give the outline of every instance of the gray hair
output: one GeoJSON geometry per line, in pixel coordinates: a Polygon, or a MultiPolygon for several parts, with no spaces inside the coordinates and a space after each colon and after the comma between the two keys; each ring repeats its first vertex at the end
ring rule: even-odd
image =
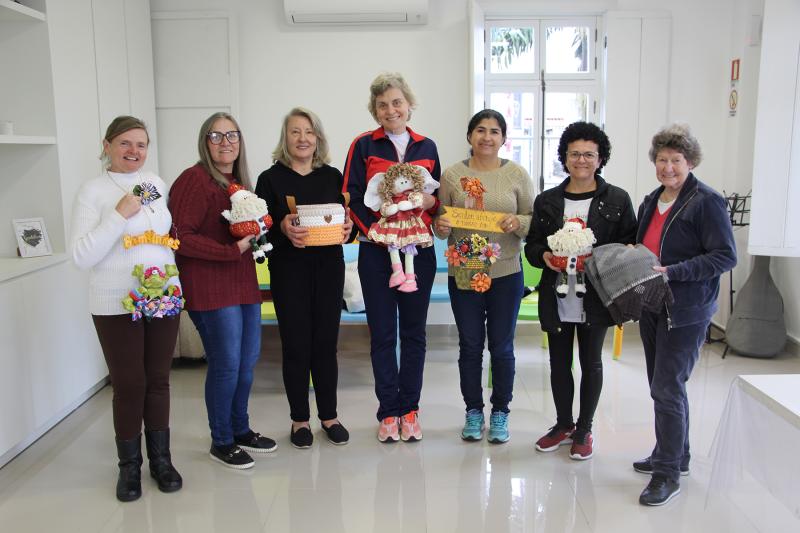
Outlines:
{"type": "Polygon", "coordinates": [[[273,160],[278,161],[289,167],[291,166],[291,156],[288,149],[287,136],[288,123],[291,117],[304,117],[309,121],[316,137],[316,146],[312,160],[312,168],[316,169],[330,162],[329,145],[321,121],[317,115],[312,111],[302,107],[294,107],[284,118],[283,123],[278,143],[272,154],[273,160]]]}
{"type": "Polygon", "coordinates": [[[396,88],[400,90],[409,104],[409,120],[411,117],[411,111],[417,108],[417,101],[415,96],[410,87],[400,73],[394,72],[385,72],[378,75],[372,82],[370,86],[370,99],[368,105],[368,109],[375,120],[379,122],[377,115],[376,102],[377,98],[391,88],[396,88]]]}
{"type": "Polygon", "coordinates": [[[252,191],[252,186],[247,167],[244,137],[237,121],[228,112],[216,112],[205,120],[200,129],[198,140],[199,163],[223,189],[227,189],[229,183],[225,176],[216,168],[207,145],[207,136],[216,121],[220,119],[226,119],[231,121],[240,132],[239,143],[239,154],[233,165],[233,177],[247,189],[252,191]]]}
{"type": "Polygon", "coordinates": [[[659,152],[665,149],[672,149],[682,154],[689,164],[693,167],[699,166],[702,159],[702,151],[699,142],[691,133],[688,124],[678,123],[673,123],[663,128],[654,135],[649,152],[649,159],[654,163],[659,152]]]}

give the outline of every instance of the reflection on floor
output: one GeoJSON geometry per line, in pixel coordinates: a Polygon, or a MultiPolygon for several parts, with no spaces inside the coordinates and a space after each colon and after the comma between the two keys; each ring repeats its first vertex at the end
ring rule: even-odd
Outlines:
{"type": "Polygon", "coordinates": [[[631,462],[648,454],[653,442],[652,405],[647,391],[643,356],[635,329],[626,332],[622,358],[613,362],[608,338],[604,389],[595,421],[596,456],[585,462],[569,460],[567,447],[548,455],[534,451],[533,443],[554,421],[547,356],[529,325],[517,339],[517,371],[510,423],[511,441],[504,445],[462,442],[459,437],[464,408],[459,394],[456,332],[442,327],[430,335],[421,413],[424,441],[382,445],[376,441],[375,407],[367,340],[360,326],[347,326],[340,347],[340,417],[351,433],[351,443],[341,448],[326,443],[317,423],[313,449],[300,451],[290,447],[288,408],[283,391],[275,329],[266,327],[264,348],[250,405],[253,429],[278,439],[279,451],[262,459],[249,471],[232,471],[208,460],[209,442],[203,397],[204,366],[176,368],[172,378],[173,460],[185,478],[183,491],[161,495],[150,478],[143,479],[144,496],[137,502],[122,505],[113,498],[116,476],[109,387],[102,391],[0,471],[0,529],[4,532],[262,532],[421,532],[520,531],[585,532],[703,531],[763,532],[800,530],[791,514],[765,496],[764,501],[732,503],[728,498],[706,498],[711,465],[708,454],[731,381],[737,374],[800,373],[800,357],[785,355],[768,361],[731,356],[721,360],[721,345],[706,346],[689,384],[692,424],[693,461],[689,478],[682,478],[682,494],[663,508],[642,508],[636,501],[648,478],[631,470],[631,462]]]}

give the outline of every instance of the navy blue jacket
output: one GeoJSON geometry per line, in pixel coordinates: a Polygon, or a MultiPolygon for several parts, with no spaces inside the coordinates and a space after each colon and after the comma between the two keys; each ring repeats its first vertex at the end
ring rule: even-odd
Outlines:
{"type": "MultiPolygon", "coordinates": [[[[534,203],[533,217],[524,250],[525,255],[530,264],[543,270],[539,288],[539,301],[538,306],[540,323],[543,330],[548,332],[559,331],[561,327],[555,291],[557,273],[545,265],[542,254],[550,250],[547,244],[547,237],[563,227],[565,203],[564,192],[569,181],[568,177],[558,186],[547,190],[538,195],[534,203]]],[[[631,200],[627,192],[620,188],[607,183],[601,176],[595,176],[597,186],[590,205],[587,224],[592,230],[596,238],[596,246],[612,243],[633,244],[636,233],[636,221],[631,200]]],[[[587,290],[583,303],[586,316],[586,324],[605,327],[613,325],[614,321],[589,281],[585,279],[587,290]]]]}
{"type": "MultiPolygon", "coordinates": [[[[363,199],[368,183],[375,174],[386,171],[390,166],[398,162],[398,154],[394,145],[385,133],[383,127],[359,135],[351,144],[345,163],[343,192],[349,192],[351,213],[354,223],[354,229],[366,236],[371,225],[379,220],[380,214],[366,207],[363,199]]],[[[441,169],[436,145],[432,140],[416,133],[408,127],[410,137],[406,150],[404,162],[426,168],[437,182],[440,178],[441,169]]],[[[433,217],[439,208],[438,198],[435,205],[430,209],[422,213],[421,217],[429,228],[433,217]]]]}
{"type": "MultiPolygon", "coordinates": [[[[667,306],[668,327],[680,327],[709,321],[718,308],[717,301],[721,274],[730,270],[736,265],[737,257],[735,242],[725,199],[690,173],[687,178],[665,221],[661,237],[659,258],[662,265],[667,267],[667,276],[675,300],[673,304],[667,306]]],[[[639,227],[636,242],[641,244],[664,186],[652,191],[643,201],[638,212],[639,227]]]]}

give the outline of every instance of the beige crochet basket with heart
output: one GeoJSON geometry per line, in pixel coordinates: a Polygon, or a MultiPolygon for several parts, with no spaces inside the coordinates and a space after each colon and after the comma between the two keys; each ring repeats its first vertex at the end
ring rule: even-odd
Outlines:
{"type": "Polygon", "coordinates": [[[323,204],[296,205],[294,197],[287,195],[287,202],[291,213],[298,214],[298,222],[300,227],[308,228],[309,233],[305,241],[305,246],[320,246],[342,244],[342,228],[345,216],[345,208],[340,204],[333,203],[323,204]]]}

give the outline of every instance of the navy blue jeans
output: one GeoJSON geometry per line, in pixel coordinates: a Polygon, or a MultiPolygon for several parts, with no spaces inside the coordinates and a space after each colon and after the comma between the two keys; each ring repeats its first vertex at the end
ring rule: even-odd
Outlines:
{"type": "Polygon", "coordinates": [[[493,387],[490,399],[493,411],[509,412],[508,406],[512,398],[515,369],[514,343],[515,329],[523,288],[523,272],[493,279],[490,289],[483,293],[457,288],[454,276],[449,277],[448,286],[452,308],[459,335],[459,359],[460,387],[467,411],[474,409],[483,410],[484,404],[481,382],[484,345],[487,339],[490,356],[493,387]]]}
{"type": "MultiPolygon", "coordinates": [[[[376,394],[379,404],[377,415],[378,420],[391,416],[401,416],[413,410],[418,410],[421,392],[426,348],[426,322],[430,296],[436,269],[436,260],[433,247],[421,248],[413,262],[419,290],[406,294],[387,285],[392,271],[387,248],[373,244],[363,243],[359,246],[358,270],[366,309],[367,320],[370,332],[370,347],[376,394]],[[396,350],[398,334],[400,342],[399,366],[396,350]]],[[[400,258],[404,263],[404,253],[400,258]]]]}
{"type": "Polygon", "coordinates": [[[703,344],[708,323],[706,322],[677,328],[668,329],[666,313],[643,312],[640,322],[640,332],[645,354],[651,396],[654,402],[656,444],[651,456],[654,473],[676,481],[679,479],[681,465],[688,466],[690,457],[689,448],[689,408],[686,383],[699,356],[699,349],[703,344]]]}
{"type": "Polygon", "coordinates": [[[253,379],[253,371],[260,354],[261,340],[260,304],[245,304],[226,307],[209,311],[189,311],[190,317],[199,331],[206,354],[208,365],[205,386],[205,397],[212,440],[215,446],[231,445],[234,441],[234,435],[242,435],[249,431],[248,401],[253,379]]]}

